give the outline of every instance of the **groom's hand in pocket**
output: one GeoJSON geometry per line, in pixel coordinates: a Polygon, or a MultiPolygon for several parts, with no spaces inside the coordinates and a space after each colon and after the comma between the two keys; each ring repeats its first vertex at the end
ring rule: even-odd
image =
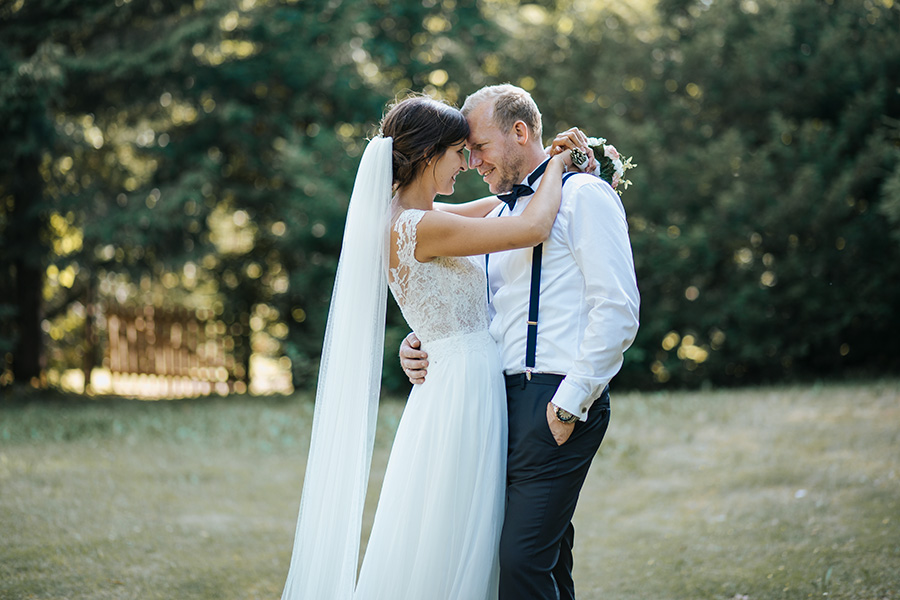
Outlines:
{"type": "Polygon", "coordinates": [[[419,384],[424,383],[428,364],[427,357],[427,353],[419,349],[421,344],[415,333],[410,333],[402,342],[399,350],[400,364],[412,384],[419,384]]]}
{"type": "Polygon", "coordinates": [[[551,401],[547,405],[547,417],[548,425],[552,435],[558,446],[562,445],[570,438],[575,426],[575,422],[569,423],[564,423],[559,420],[556,415],[556,407],[551,401]]]}

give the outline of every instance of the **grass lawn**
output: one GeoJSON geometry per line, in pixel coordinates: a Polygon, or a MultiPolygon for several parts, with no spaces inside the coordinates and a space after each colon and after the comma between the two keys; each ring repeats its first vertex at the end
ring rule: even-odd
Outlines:
{"type": "MultiPolygon", "coordinates": [[[[900,599],[900,381],[701,392],[614,395],[611,427],[584,489],[576,516],[576,581],[580,600],[797,598],[900,599]]],[[[310,397],[213,399],[158,402],[63,397],[36,392],[0,399],[0,599],[224,599],[279,598],[290,556],[312,413],[310,397]]],[[[382,402],[366,522],[368,528],[402,403],[382,402]]]]}

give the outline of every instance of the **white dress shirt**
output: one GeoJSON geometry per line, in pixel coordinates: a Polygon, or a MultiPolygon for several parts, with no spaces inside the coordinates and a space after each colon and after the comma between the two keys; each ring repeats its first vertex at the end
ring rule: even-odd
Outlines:
{"type": "MultiPolygon", "coordinates": [[[[551,402],[586,422],[589,408],[623,364],[623,352],[632,344],[638,328],[639,297],[625,211],[618,194],[604,181],[593,176],[579,174],[569,178],[563,187],[561,206],[549,237],[543,246],[535,372],[554,373],[566,375],[551,402]]],[[[508,374],[524,373],[532,254],[532,247],[491,254],[488,263],[491,323],[490,332],[499,345],[504,372],[508,374]]],[[[512,211],[503,203],[488,216],[520,215],[532,197],[520,197],[512,211]]],[[[536,190],[540,179],[531,186],[536,190]]]]}

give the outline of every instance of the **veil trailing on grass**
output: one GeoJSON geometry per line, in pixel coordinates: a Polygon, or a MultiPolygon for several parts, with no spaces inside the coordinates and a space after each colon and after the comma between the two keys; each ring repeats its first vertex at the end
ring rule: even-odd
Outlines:
{"type": "Polygon", "coordinates": [[[392,186],[392,139],[379,136],[369,143],[361,159],[349,205],[340,257],[330,306],[319,374],[311,441],[290,568],[281,600],[349,600],[353,595],[356,579],[363,508],[372,454],[381,378],[387,290],[387,263],[389,215],[392,186]]]}

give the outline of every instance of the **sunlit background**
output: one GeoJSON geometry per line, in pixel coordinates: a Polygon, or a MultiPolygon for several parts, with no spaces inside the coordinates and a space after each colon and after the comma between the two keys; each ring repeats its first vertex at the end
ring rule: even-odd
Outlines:
{"type": "MultiPolygon", "coordinates": [[[[0,11],[0,388],[14,383],[100,394],[171,398],[210,394],[284,393],[313,387],[349,194],[359,156],[389,101],[413,89],[458,105],[480,85],[510,81],[531,91],[544,113],[544,138],[573,125],[607,138],[638,165],[624,194],[642,297],[641,330],[616,384],[633,388],[725,385],[896,372],[900,362],[900,150],[900,8],[891,0],[722,0],[598,1],[423,0],[417,4],[382,0],[84,0],[6,0],[0,11]]],[[[390,303],[384,385],[393,392],[404,388],[394,352],[408,328],[390,303]]],[[[454,200],[472,199],[488,193],[476,175],[461,176],[454,200]]]]}

